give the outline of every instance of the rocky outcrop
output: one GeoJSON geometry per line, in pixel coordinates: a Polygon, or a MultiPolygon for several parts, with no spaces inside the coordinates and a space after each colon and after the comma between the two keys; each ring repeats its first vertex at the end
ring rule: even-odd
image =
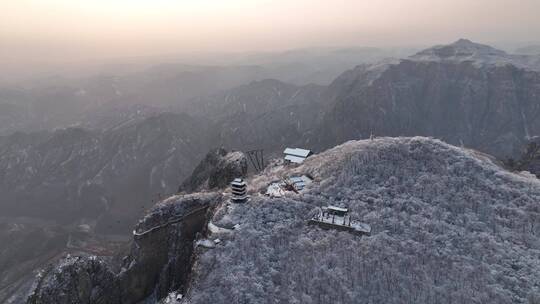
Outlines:
{"type": "Polygon", "coordinates": [[[531,138],[529,142],[524,149],[520,157],[516,160],[511,158],[506,160],[505,165],[510,169],[516,171],[527,171],[535,175],[540,179],[540,137],[531,138]]]}
{"type": "Polygon", "coordinates": [[[194,170],[191,176],[185,180],[179,189],[179,192],[192,192],[202,190],[209,190],[226,187],[234,178],[245,177],[248,169],[247,156],[243,153],[238,151],[232,152],[228,152],[223,148],[218,148],[209,152],[194,170]]]}
{"type": "Polygon", "coordinates": [[[36,287],[36,291],[32,293],[27,302],[29,304],[48,303],[71,304],[69,303],[91,304],[120,303],[120,291],[118,288],[118,283],[115,279],[115,275],[104,261],[95,257],[73,257],[69,256],[54,267],[50,266],[39,274],[36,287]]]}
{"type": "Polygon", "coordinates": [[[159,300],[173,290],[182,290],[190,272],[195,240],[199,233],[204,233],[207,225],[207,220],[212,209],[220,200],[220,194],[208,193],[171,197],[160,203],[135,226],[134,239],[130,253],[124,258],[122,265],[116,266],[94,256],[68,257],[43,272],[36,282],[35,288],[28,300],[28,304],[56,303],[60,304],[83,303],[110,304],[127,303],[138,303],[147,299],[159,300]]]}
{"type": "Polygon", "coordinates": [[[500,157],[518,154],[528,137],[540,134],[540,73],[522,57],[513,56],[487,46],[476,44],[466,40],[461,40],[451,45],[434,47],[404,60],[381,65],[360,66],[343,74],[331,85],[327,94],[332,101],[320,129],[316,134],[316,140],[321,148],[330,147],[350,139],[368,138],[373,134],[377,136],[409,136],[420,135],[437,137],[452,144],[474,148],[500,157]]]}

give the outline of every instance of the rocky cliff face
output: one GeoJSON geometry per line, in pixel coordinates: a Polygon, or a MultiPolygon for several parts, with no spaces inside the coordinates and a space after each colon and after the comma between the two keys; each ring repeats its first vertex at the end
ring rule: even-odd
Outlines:
{"type": "Polygon", "coordinates": [[[54,303],[62,304],[83,303],[115,304],[122,303],[138,303],[145,300],[156,301],[166,296],[170,291],[182,289],[190,272],[195,237],[206,230],[208,215],[212,209],[220,200],[220,194],[207,193],[170,197],[153,208],[135,227],[133,244],[128,256],[124,257],[122,265],[115,266],[99,258],[91,256],[68,257],[62,260],[58,264],[45,269],[37,279],[33,291],[28,300],[27,304],[54,303]]]}
{"type": "MultiPolygon", "coordinates": [[[[215,207],[223,201],[221,194],[209,192],[184,195],[175,195],[159,203],[138,222],[133,231],[133,239],[130,251],[125,257],[107,260],[93,256],[68,257],[58,263],[43,270],[34,284],[34,288],[28,299],[27,304],[50,303],[138,303],[144,301],[151,303],[156,302],[165,297],[172,291],[183,292],[191,271],[196,238],[206,234],[208,223],[215,207]]],[[[217,149],[210,152],[195,172],[188,186],[196,189],[221,188],[227,185],[232,178],[245,175],[247,167],[245,156],[240,152],[227,153],[224,149],[217,149]]]]}
{"type": "Polygon", "coordinates": [[[119,125],[104,131],[92,131],[76,128],[27,134],[18,132],[0,139],[0,243],[6,246],[0,246],[0,302],[11,301],[27,290],[32,277],[38,269],[47,263],[58,260],[65,252],[73,253],[86,252],[107,256],[125,241],[138,219],[159,199],[177,191],[179,182],[189,175],[195,165],[208,150],[207,127],[200,119],[195,119],[183,114],[162,114],[148,119],[119,125]],[[77,227],[80,223],[87,227],[81,236],[77,227]]]}
{"type": "Polygon", "coordinates": [[[235,178],[241,178],[246,176],[248,168],[247,158],[244,153],[239,151],[233,152],[228,152],[223,148],[218,148],[209,152],[194,170],[191,176],[186,179],[179,188],[179,192],[193,192],[203,190],[209,190],[226,187],[235,178]]]}
{"type": "Polygon", "coordinates": [[[525,57],[509,55],[501,51],[465,40],[461,40],[451,45],[435,47],[404,60],[379,65],[361,66],[345,73],[330,86],[327,95],[332,101],[320,129],[322,136],[318,138],[319,146],[329,146],[354,138],[367,138],[371,135],[398,136],[424,135],[440,138],[450,143],[470,147],[499,156],[516,155],[527,138],[540,133],[540,75],[534,65],[529,65],[525,57]]]}
{"type": "Polygon", "coordinates": [[[36,284],[36,292],[30,295],[27,303],[77,303],[86,304],[97,303],[101,304],[110,303],[119,303],[120,293],[117,282],[115,280],[115,275],[104,261],[94,257],[68,257],[64,258],[56,267],[50,266],[42,271],[38,276],[36,284]]]}
{"type": "Polygon", "coordinates": [[[518,159],[513,159],[511,158],[506,160],[505,163],[508,168],[515,171],[527,171],[535,175],[540,178],[540,137],[535,137],[530,139],[529,143],[524,147],[522,153],[518,159]]]}

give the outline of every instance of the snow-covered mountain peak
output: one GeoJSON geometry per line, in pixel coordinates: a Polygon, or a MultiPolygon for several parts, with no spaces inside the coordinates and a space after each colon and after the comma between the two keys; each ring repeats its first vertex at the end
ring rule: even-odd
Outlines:
{"type": "Polygon", "coordinates": [[[411,60],[426,61],[472,61],[483,65],[486,64],[515,64],[515,60],[514,56],[510,55],[505,52],[486,45],[475,43],[466,39],[461,39],[451,44],[435,46],[431,48],[422,51],[410,57],[411,60]]]}
{"type": "Polygon", "coordinates": [[[508,55],[504,51],[496,49],[490,46],[474,42],[470,40],[466,39],[460,39],[455,42],[448,45],[443,46],[433,47],[438,49],[445,48],[453,48],[458,54],[456,55],[494,55],[503,56],[508,55]]]}

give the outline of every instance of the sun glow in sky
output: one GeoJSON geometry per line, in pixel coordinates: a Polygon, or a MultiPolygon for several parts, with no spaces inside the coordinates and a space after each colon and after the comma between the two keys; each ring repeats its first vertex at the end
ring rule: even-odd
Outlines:
{"type": "Polygon", "coordinates": [[[93,56],[147,55],[183,51],[226,51],[271,50],[315,46],[349,46],[354,45],[387,46],[445,43],[463,37],[481,41],[532,40],[540,36],[540,0],[292,0],[0,0],[0,54],[5,58],[18,58],[22,56],[40,56],[45,53],[63,58],[93,56]]]}

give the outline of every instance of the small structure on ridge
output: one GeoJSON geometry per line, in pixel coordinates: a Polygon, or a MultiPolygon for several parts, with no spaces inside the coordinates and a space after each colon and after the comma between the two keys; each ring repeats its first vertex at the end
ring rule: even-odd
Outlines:
{"type": "Polygon", "coordinates": [[[326,207],[323,207],[313,218],[308,221],[308,224],[313,225],[317,225],[324,229],[333,229],[350,232],[355,234],[364,235],[370,235],[371,231],[371,228],[368,224],[362,223],[352,220],[348,209],[334,206],[330,206],[326,207]]]}
{"type": "Polygon", "coordinates": [[[247,185],[244,180],[240,178],[235,178],[231,184],[232,196],[231,200],[234,202],[239,203],[245,202],[247,199],[247,185]]]}
{"type": "Polygon", "coordinates": [[[306,175],[301,175],[303,176],[293,176],[288,178],[288,183],[292,185],[296,191],[301,191],[308,185],[312,183],[313,179],[310,177],[306,175]]]}
{"type": "Polygon", "coordinates": [[[286,163],[291,163],[300,164],[304,162],[306,158],[307,158],[313,154],[313,152],[309,150],[297,148],[287,148],[284,150],[285,158],[284,158],[286,163]]]}
{"type": "Polygon", "coordinates": [[[273,182],[269,185],[265,194],[266,195],[273,198],[280,198],[284,196],[286,192],[285,187],[285,183],[281,181],[277,181],[273,182]]]}
{"type": "Polygon", "coordinates": [[[313,182],[313,179],[309,176],[304,175],[300,176],[293,176],[279,180],[273,182],[269,185],[265,194],[268,196],[276,198],[282,197],[286,195],[286,193],[291,191],[298,194],[305,189],[305,187],[313,182]]]}
{"type": "Polygon", "coordinates": [[[326,212],[327,214],[334,215],[341,217],[345,217],[348,213],[348,209],[334,206],[329,206],[325,208],[323,206],[323,213],[326,212]]]}

